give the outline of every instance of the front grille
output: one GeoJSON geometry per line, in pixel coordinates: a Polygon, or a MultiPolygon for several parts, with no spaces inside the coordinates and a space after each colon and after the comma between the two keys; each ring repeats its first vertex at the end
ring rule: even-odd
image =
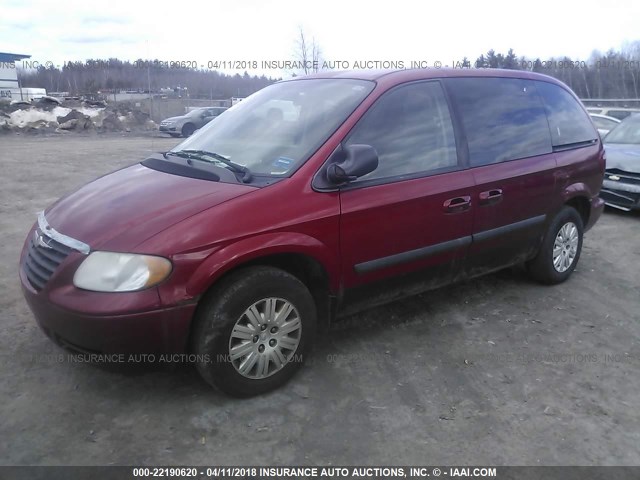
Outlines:
{"type": "Polygon", "coordinates": [[[56,269],[68,255],[72,249],[54,240],[46,235],[37,227],[34,235],[29,238],[28,251],[23,264],[27,279],[37,292],[42,290],[56,269]],[[40,244],[38,240],[39,236],[43,243],[50,247],[50,249],[40,244]]]}
{"type": "Polygon", "coordinates": [[[630,184],[635,185],[640,185],[640,174],[631,172],[627,172],[619,169],[608,169],[605,173],[605,179],[610,179],[611,176],[618,177],[615,181],[622,183],[630,184]]]}

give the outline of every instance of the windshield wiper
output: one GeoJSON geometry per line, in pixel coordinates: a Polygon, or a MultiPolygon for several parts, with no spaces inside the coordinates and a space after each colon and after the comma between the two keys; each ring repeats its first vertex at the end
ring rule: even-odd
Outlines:
{"type": "Polygon", "coordinates": [[[251,181],[252,177],[251,171],[246,167],[229,160],[224,156],[217,153],[204,150],[190,149],[183,150],[166,152],[166,155],[174,155],[189,159],[193,158],[204,161],[209,161],[201,157],[207,156],[212,158],[221,163],[222,163],[235,173],[240,174],[243,183],[247,183],[251,181]]]}

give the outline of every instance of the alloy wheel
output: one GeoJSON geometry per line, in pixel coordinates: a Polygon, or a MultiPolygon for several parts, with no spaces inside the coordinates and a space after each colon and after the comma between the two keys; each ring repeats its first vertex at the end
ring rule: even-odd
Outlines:
{"type": "Polygon", "coordinates": [[[252,379],[264,379],[276,373],[286,366],[295,353],[300,342],[302,330],[302,324],[298,311],[290,302],[281,298],[265,298],[248,307],[234,325],[229,342],[229,359],[237,371],[245,377],[252,379]]]}
{"type": "Polygon", "coordinates": [[[559,230],[554,242],[553,249],[553,264],[554,268],[557,272],[562,273],[568,270],[574,262],[578,251],[579,235],[577,226],[572,222],[567,222],[559,230]]]}

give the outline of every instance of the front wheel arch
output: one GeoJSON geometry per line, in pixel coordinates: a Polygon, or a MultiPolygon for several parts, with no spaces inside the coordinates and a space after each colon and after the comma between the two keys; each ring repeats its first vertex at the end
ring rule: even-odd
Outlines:
{"type": "MultiPolygon", "coordinates": [[[[310,293],[304,284],[288,272],[269,266],[251,266],[236,270],[214,285],[201,300],[195,315],[188,349],[197,356],[196,367],[207,383],[233,396],[244,397],[256,395],[274,389],[286,382],[300,366],[312,346],[316,328],[317,311],[310,293]],[[291,360],[281,362],[279,369],[264,377],[246,378],[242,371],[243,366],[234,364],[232,344],[237,323],[242,319],[241,313],[254,302],[273,297],[286,300],[294,306],[302,332],[295,347],[288,347],[291,360]]],[[[247,327],[242,327],[243,343],[240,347],[243,357],[235,361],[242,362],[258,355],[258,347],[266,347],[261,342],[275,342],[274,348],[278,347],[276,340],[262,339],[262,331],[266,336],[269,331],[278,335],[269,326],[280,325],[277,315],[273,316],[275,323],[271,322],[265,312],[265,316],[252,316],[265,325],[262,330],[256,327],[252,336],[246,339],[247,327]],[[257,352],[244,351],[248,345],[257,352]]],[[[261,354],[267,357],[264,364],[269,365],[268,351],[261,354]]],[[[249,368],[260,367],[253,362],[249,368]]]]}
{"type": "Polygon", "coordinates": [[[303,265],[316,272],[326,284],[326,290],[332,294],[337,294],[340,289],[340,267],[338,253],[316,238],[296,232],[276,232],[262,234],[237,241],[216,250],[200,263],[196,270],[192,273],[187,284],[187,292],[190,297],[196,297],[203,294],[223,277],[235,269],[252,264],[263,264],[275,266],[298,276],[301,268],[293,268],[295,264],[303,265]]]}
{"type": "MultiPolygon", "coordinates": [[[[309,290],[314,300],[317,310],[318,328],[320,332],[327,332],[335,313],[336,294],[332,288],[329,274],[325,266],[317,258],[301,253],[287,252],[285,253],[275,253],[252,256],[212,273],[205,291],[200,294],[201,299],[205,297],[220,284],[226,281],[228,277],[235,275],[239,271],[254,267],[270,267],[282,270],[292,275],[302,282],[309,290]]],[[[188,336],[193,335],[193,325],[188,336]]]]}

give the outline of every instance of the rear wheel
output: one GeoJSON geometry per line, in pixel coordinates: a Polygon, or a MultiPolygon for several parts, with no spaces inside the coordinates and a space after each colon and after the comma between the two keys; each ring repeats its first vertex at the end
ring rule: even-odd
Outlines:
{"type": "Polygon", "coordinates": [[[196,316],[192,343],[194,352],[198,358],[197,367],[199,372],[208,383],[231,395],[243,397],[256,395],[277,388],[288,380],[301,365],[315,334],[316,310],[314,301],[308,289],[300,280],[286,272],[272,267],[251,267],[233,273],[207,295],[196,316]]]}
{"type": "Polygon", "coordinates": [[[553,220],[548,228],[538,255],[528,263],[528,269],[532,277],[542,283],[549,284],[556,284],[565,281],[571,274],[575,268],[579,259],[582,247],[584,226],[580,214],[572,207],[564,206],[553,220]]]}

